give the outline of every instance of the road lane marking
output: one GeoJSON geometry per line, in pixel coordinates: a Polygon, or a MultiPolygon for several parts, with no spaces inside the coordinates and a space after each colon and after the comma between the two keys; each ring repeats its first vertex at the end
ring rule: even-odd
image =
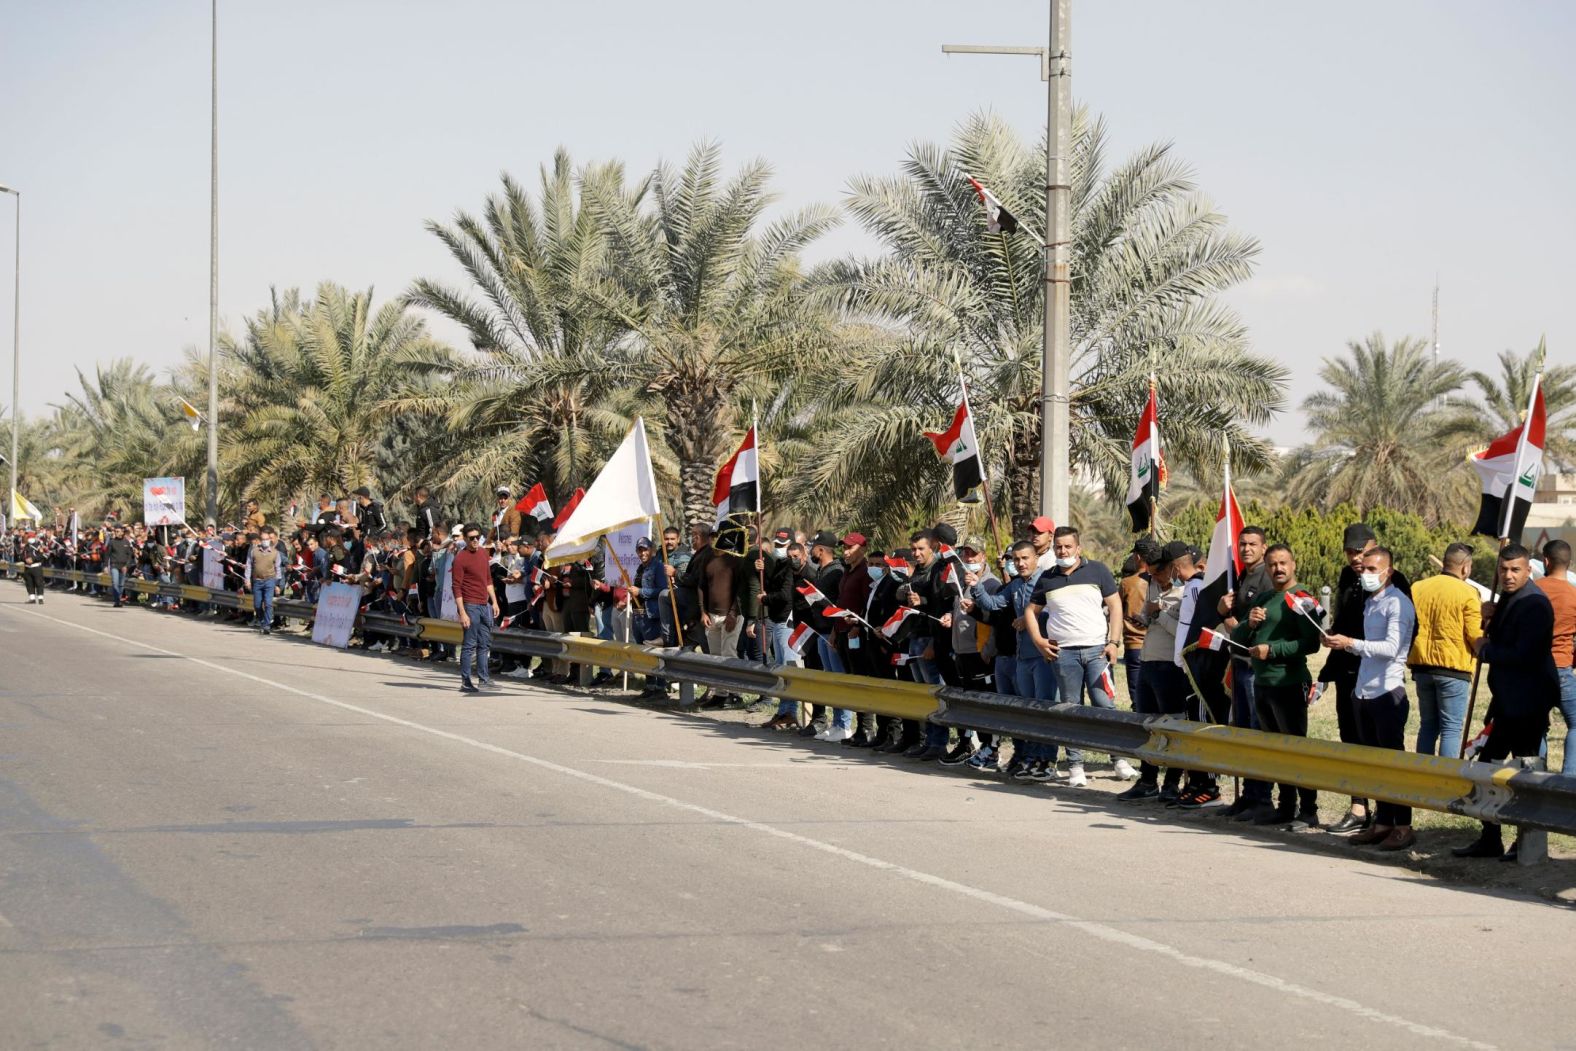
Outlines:
{"type": "Polygon", "coordinates": [[[150,651],[181,658],[214,671],[247,680],[340,709],[467,746],[617,792],[749,830],[962,897],[989,904],[1037,920],[1057,923],[1113,944],[1156,955],[1180,965],[1240,980],[1298,999],[1345,1011],[1362,1019],[1395,1027],[1420,1037],[1446,1041],[1484,1051],[1497,1051],[1493,1045],[1373,1008],[1353,1000],[1218,959],[1194,955],[1170,945],[1099,922],[1084,920],[1018,899],[894,863],[761,822],[720,811],[449,731],[339,700],[203,659],[18,607],[0,606],[2,610],[34,617],[150,651]]]}

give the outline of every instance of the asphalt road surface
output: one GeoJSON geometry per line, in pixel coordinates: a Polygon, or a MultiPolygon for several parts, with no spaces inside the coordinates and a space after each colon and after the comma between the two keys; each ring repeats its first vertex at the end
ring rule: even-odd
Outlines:
{"type": "Polygon", "coordinates": [[[457,1048],[1183,1047],[1572,1047],[1576,917],[1547,903],[1442,884],[1395,867],[1313,853],[1274,838],[1168,823],[1076,790],[1013,786],[753,730],[742,723],[638,708],[606,698],[512,684],[481,698],[457,693],[455,670],[415,664],[56,594],[39,608],[7,581],[0,603],[0,1047],[457,1048]]]}

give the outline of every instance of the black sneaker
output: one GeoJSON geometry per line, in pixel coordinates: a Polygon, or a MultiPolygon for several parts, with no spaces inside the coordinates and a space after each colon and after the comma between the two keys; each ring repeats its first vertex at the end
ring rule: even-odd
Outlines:
{"type": "Polygon", "coordinates": [[[1154,784],[1140,779],[1127,789],[1116,796],[1119,801],[1134,802],[1156,797],[1160,794],[1158,787],[1154,784]]]}
{"type": "Polygon", "coordinates": [[[1224,816],[1230,818],[1234,818],[1250,808],[1254,805],[1251,800],[1239,795],[1223,812],[1224,816]]]}
{"type": "Polygon", "coordinates": [[[1046,783],[1052,781],[1055,775],[1054,766],[1050,761],[1040,761],[1035,763],[1030,767],[1028,780],[1037,783],[1046,783]]]}
{"type": "Polygon", "coordinates": [[[973,756],[973,750],[965,741],[961,741],[939,759],[940,765],[951,767],[965,764],[973,756]]]}
{"type": "Polygon", "coordinates": [[[1181,797],[1176,784],[1165,784],[1160,790],[1158,794],[1160,801],[1169,805],[1177,801],[1181,797]]]}
{"type": "Polygon", "coordinates": [[[1257,813],[1251,823],[1256,826],[1290,825],[1296,818],[1296,811],[1267,807],[1257,813]]]}
{"type": "Polygon", "coordinates": [[[1221,793],[1216,786],[1195,791],[1191,796],[1180,803],[1181,809],[1192,810],[1204,808],[1218,803],[1221,798],[1221,793]]]}
{"type": "Polygon", "coordinates": [[[460,688],[460,692],[465,693],[479,693],[480,691],[476,686],[469,682],[462,682],[460,688]]]}
{"type": "Polygon", "coordinates": [[[1293,823],[1300,826],[1312,829],[1317,829],[1320,825],[1318,814],[1316,810],[1304,810],[1299,812],[1293,823]]]}
{"type": "Polygon", "coordinates": [[[797,736],[804,738],[814,738],[824,727],[819,726],[813,721],[798,729],[797,736]]]}
{"type": "Polygon", "coordinates": [[[1030,760],[1020,764],[1014,764],[1017,768],[1011,772],[1011,776],[1015,781],[1030,781],[1035,780],[1036,771],[1044,771],[1044,762],[1040,760],[1030,760]]]}

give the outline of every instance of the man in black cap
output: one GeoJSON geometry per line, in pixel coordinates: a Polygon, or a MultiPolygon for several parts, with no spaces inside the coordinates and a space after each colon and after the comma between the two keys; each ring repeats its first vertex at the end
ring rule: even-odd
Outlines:
{"type": "MultiPolygon", "coordinates": [[[[793,567],[787,554],[793,535],[791,529],[779,528],[769,537],[761,538],[753,569],[762,586],[760,607],[764,623],[756,631],[764,631],[765,638],[761,642],[766,664],[773,669],[782,667],[791,659],[792,653],[788,641],[791,630],[789,619],[794,607],[795,590],[793,567]]],[[[780,701],[772,718],[762,726],[775,730],[784,730],[797,727],[797,702],[780,701]]]]}
{"type": "MultiPolygon", "coordinates": [[[[1191,575],[1192,559],[1189,545],[1181,541],[1170,541],[1160,549],[1157,560],[1149,566],[1150,581],[1147,600],[1137,617],[1146,631],[1141,651],[1142,667],[1134,712],[1145,714],[1181,715],[1185,712],[1189,690],[1183,671],[1176,663],[1176,641],[1185,581],[1191,575]]],[[[1143,760],[1138,780],[1116,798],[1130,802],[1156,797],[1168,802],[1178,798],[1182,770],[1174,767],[1166,769],[1163,788],[1160,783],[1160,768],[1143,760]]]]}
{"type": "MultiPolygon", "coordinates": [[[[1378,545],[1375,536],[1366,523],[1353,523],[1346,528],[1342,545],[1349,565],[1342,568],[1332,598],[1330,634],[1363,639],[1363,615],[1367,594],[1362,587],[1360,578],[1364,555],[1378,545]]],[[[1360,660],[1356,654],[1345,650],[1335,650],[1330,652],[1317,681],[1334,685],[1339,737],[1343,743],[1362,744],[1354,698],[1360,660]]],[[[1344,834],[1368,828],[1374,820],[1367,799],[1352,797],[1347,814],[1328,829],[1331,833],[1344,834]]],[[[1398,568],[1392,571],[1390,583],[1410,601],[1410,583],[1398,568]]]]}

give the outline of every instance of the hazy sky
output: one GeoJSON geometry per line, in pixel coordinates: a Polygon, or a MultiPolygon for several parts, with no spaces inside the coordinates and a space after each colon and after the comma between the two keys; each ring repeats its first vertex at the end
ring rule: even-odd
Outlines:
{"type": "MultiPolygon", "coordinates": [[[[324,279],[395,295],[420,274],[454,278],[455,269],[422,221],[478,208],[504,169],[530,181],[559,144],[579,162],[619,156],[635,171],[682,155],[700,138],[722,140],[730,165],[759,154],[774,164],[784,206],[841,199],[849,174],[895,171],[911,141],[942,141],[972,111],[991,107],[1032,137],[1044,124],[1045,94],[1035,59],[941,55],[942,42],[1043,45],[1047,33],[1046,2],[801,1],[793,4],[491,0],[220,0],[221,317],[232,325],[267,303],[269,285],[309,287],[324,279]]],[[[1428,335],[1431,287],[1439,274],[1443,352],[1484,368],[1502,348],[1528,349],[1546,331],[1553,359],[1576,360],[1572,117],[1576,112],[1576,4],[1537,3],[1074,0],[1074,97],[1107,117],[1118,154],[1157,139],[1172,140],[1231,223],[1264,243],[1257,278],[1233,293],[1259,349],[1294,369],[1293,404],[1314,388],[1319,360],[1369,332],[1428,335]]],[[[23,411],[39,413],[75,383],[73,369],[128,354],[162,371],[207,339],[209,16],[207,0],[3,0],[0,4],[0,181],[23,189],[23,411]]],[[[0,197],[0,359],[9,364],[12,209],[0,197]]],[[[849,225],[817,246],[816,256],[870,247],[849,225]]],[[[1301,441],[1301,415],[1292,411],[1270,430],[1279,443],[1301,441]]]]}

